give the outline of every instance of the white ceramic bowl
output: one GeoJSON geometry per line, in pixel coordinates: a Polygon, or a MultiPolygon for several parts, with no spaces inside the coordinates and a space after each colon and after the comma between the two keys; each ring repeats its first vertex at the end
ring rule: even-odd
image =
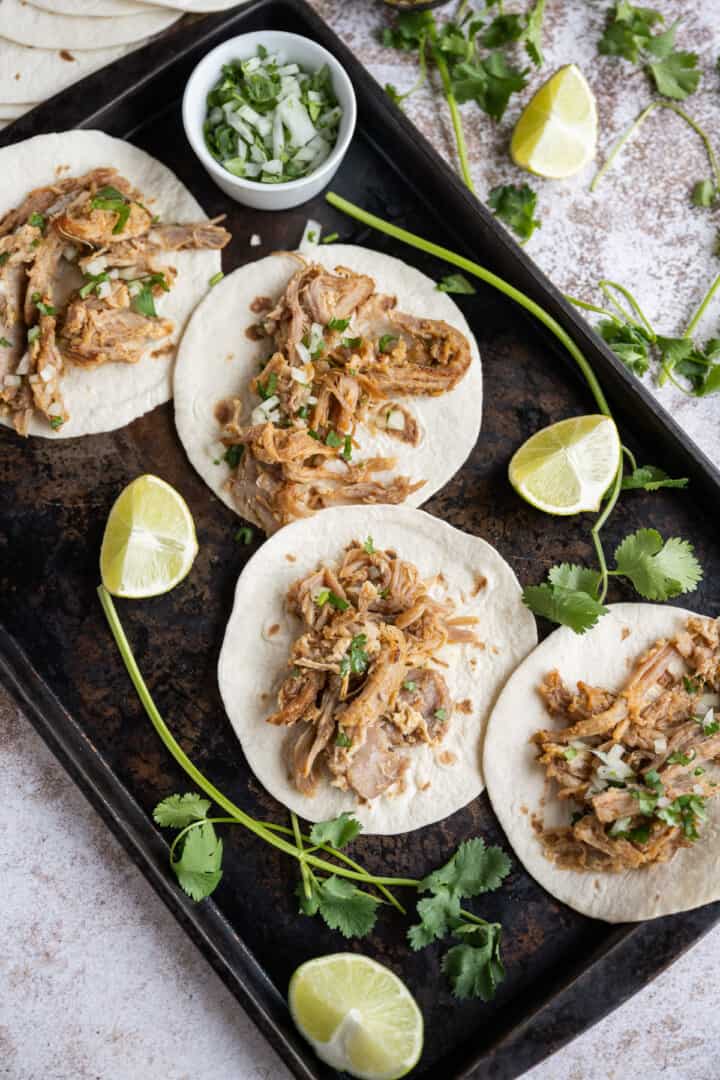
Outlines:
{"type": "Polygon", "coordinates": [[[353,87],[343,67],[327,50],[310,39],[292,33],[268,30],[249,33],[230,38],[208,53],[196,66],[186,86],[183,98],[182,113],[185,132],[193,150],[209,175],[224,192],[236,201],[260,210],[282,210],[299,205],[315,197],[330,181],[339,167],[351,141],[355,129],[357,108],[353,87]],[[206,96],[220,78],[222,66],[234,60],[245,60],[255,55],[259,44],[273,52],[283,52],[287,63],[297,63],[305,69],[318,70],[326,63],[330,72],[333,88],[342,112],[336,144],[328,157],[315,171],[304,177],[276,184],[269,184],[234,176],[213,158],[205,143],[203,128],[207,112],[206,96]]]}

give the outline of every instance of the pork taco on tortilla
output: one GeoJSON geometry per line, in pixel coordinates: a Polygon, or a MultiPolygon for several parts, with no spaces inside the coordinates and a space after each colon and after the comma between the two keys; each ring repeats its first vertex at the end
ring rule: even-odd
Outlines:
{"type": "Polygon", "coordinates": [[[615,604],[593,629],[580,637],[565,627],[554,632],[517,668],[502,692],[489,720],[482,764],[492,805],[519,859],[531,875],[554,896],[586,915],[614,922],[647,919],[697,907],[720,897],[720,622],[678,608],[638,603],[615,604]]]}
{"type": "Polygon", "coordinates": [[[174,386],[176,426],[191,462],[217,495],[237,512],[268,532],[326,507],[374,503],[419,505],[447,482],[461,466],[477,441],[481,418],[482,381],[478,348],[458,307],[430,278],[395,258],[352,245],[328,245],[309,254],[276,254],[236,270],[213,290],[192,319],[180,348],[174,386]]]}
{"type": "Polygon", "coordinates": [[[483,789],[480,758],[484,722],[505,679],[536,642],[535,621],[522,603],[520,587],[510,567],[490,545],[416,509],[379,506],[328,509],[278,531],[250,560],[239,579],[219,661],[219,684],[223,701],[251,769],[267,790],[287,807],[313,822],[352,810],[370,833],[399,834],[440,820],[473,800],[483,789]]]}
{"type": "Polygon", "coordinates": [[[109,430],[122,426],[171,396],[171,372],[177,340],[190,314],[220,266],[220,251],[230,236],[219,223],[207,221],[199,204],[169,169],[137,147],[97,131],[72,131],[38,136],[0,150],[0,421],[23,435],[67,437],[109,430]]]}

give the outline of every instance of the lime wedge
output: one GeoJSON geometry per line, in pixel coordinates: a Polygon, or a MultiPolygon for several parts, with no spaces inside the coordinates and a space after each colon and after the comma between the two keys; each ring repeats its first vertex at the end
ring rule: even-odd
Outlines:
{"type": "Polygon", "coordinates": [[[180,582],[189,572],[198,550],[194,523],[187,504],[175,489],[159,478],[149,474],[138,477],[122,491],[110,511],[101,547],[100,566],[103,585],[112,595],[128,598],[144,598],[167,592],[180,582]]]}
{"type": "Polygon", "coordinates": [[[289,986],[289,1006],[295,1024],[323,1061],[362,1080],[395,1080],[410,1071],[419,1060],[423,1044],[423,1019],[416,1002],[403,982],[390,970],[372,959],[353,953],[337,953],[306,962],[294,972],[289,986]]]}
{"type": "Polygon", "coordinates": [[[589,415],[561,421],[543,429],[532,436],[516,451],[509,465],[509,479],[516,491],[531,505],[553,515],[569,515],[585,511],[596,511],[620,464],[621,446],[615,422],[603,415],[589,415]]]}
{"type": "Polygon", "coordinates": [[[598,120],[595,99],[592,91],[579,69],[573,63],[560,69],[537,91],[523,111],[514,129],[511,142],[511,156],[516,164],[542,177],[552,179],[569,177],[581,170],[595,156],[598,120]]]}

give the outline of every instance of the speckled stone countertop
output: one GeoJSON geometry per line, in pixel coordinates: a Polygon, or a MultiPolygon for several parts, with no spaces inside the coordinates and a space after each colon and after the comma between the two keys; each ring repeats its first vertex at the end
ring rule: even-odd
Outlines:
{"type": "MultiPolygon", "coordinates": [[[[0,960],[0,1076],[16,1080],[282,1080],[290,1075],[91,809],[25,719],[0,690],[0,872],[4,934],[0,960]]],[[[680,332],[719,267],[713,252],[718,215],[689,207],[689,187],[709,172],[699,140],[673,114],[655,113],[594,196],[587,192],[593,169],[561,185],[534,180],[543,227],[531,239],[527,251],[560,287],[592,302],[599,299],[594,283],[606,276],[632,287],[649,316],[668,336],[680,332]]],[[[720,968],[720,930],[714,932],[634,999],[526,1076],[535,1080],[628,1080],[637,1075],[676,1080],[717,1080],[720,1049],[720,1011],[717,1007],[717,972],[720,968]]],[[[578,62],[596,91],[601,121],[600,155],[650,98],[645,77],[627,64],[596,56],[596,41],[610,0],[547,0],[545,67],[533,86],[563,63],[578,62]]],[[[412,59],[383,49],[373,37],[384,13],[373,0],[313,0],[315,6],[380,80],[406,89],[416,77],[412,59]]],[[[669,21],[682,14],[681,47],[699,52],[705,76],[702,87],[688,107],[712,135],[720,131],[720,81],[713,65],[720,50],[720,17],[705,0],[656,0],[669,21]]],[[[523,180],[506,153],[517,106],[497,128],[471,104],[463,109],[473,175],[481,198],[497,183],[523,180]]],[[[720,457],[720,396],[695,402],[669,387],[658,395],[687,431],[716,462],[720,457]]],[[[429,87],[408,101],[407,112],[444,156],[452,156],[452,136],[442,103],[429,87]]],[[[717,334],[720,297],[701,327],[702,337],[717,334]]]]}

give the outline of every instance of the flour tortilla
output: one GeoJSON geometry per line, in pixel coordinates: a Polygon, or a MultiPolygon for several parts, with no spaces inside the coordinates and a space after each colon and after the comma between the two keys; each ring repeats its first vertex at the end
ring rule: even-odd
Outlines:
{"type": "Polygon", "coordinates": [[[0,103],[0,120],[7,122],[15,120],[35,106],[32,103],[22,104],[6,104],[0,103]]]}
{"type": "Polygon", "coordinates": [[[19,44],[37,48],[78,50],[93,49],[138,42],[165,29],[182,17],[180,12],[168,9],[148,8],[147,13],[127,15],[110,19],[106,18],[64,15],[51,13],[34,8],[20,0],[1,0],[0,5],[0,35],[19,44]]]}
{"type": "Polygon", "coordinates": [[[147,4],[133,0],[27,0],[30,6],[45,12],[73,16],[101,17],[122,16],[139,13],[147,13],[150,9],[147,4]]]}
{"type": "MultiPolygon", "coordinates": [[[[16,43],[0,36],[0,99],[7,104],[25,103],[42,101],[65,89],[73,83],[124,56],[130,49],[126,46],[116,46],[112,48],[95,48],[84,51],[64,50],[59,47],[47,49],[31,48],[16,43]]],[[[3,182],[0,178],[0,191],[3,182]]]]}
{"type": "MultiPolygon", "coordinates": [[[[29,433],[50,438],[64,438],[117,429],[171,398],[172,351],[158,356],[149,356],[169,343],[176,344],[193,309],[208,290],[208,280],[221,269],[220,251],[190,251],[159,253],[158,262],[170,263],[179,271],[171,291],[156,301],[157,313],[174,321],[174,332],[168,339],[152,342],[147,354],[135,365],[109,363],[86,371],[68,364],[62,382],[63,394],[71,419],[56,432],[43,420],[32,418],[29,433]]],[[[80,130],[42,135],[0,149],[0,216],[20,203],[33,188],[53,183],[58,177],[56,167],[67,166],[59,176],[78,176],[96,167],[113,166],[145,194],[148,207],[168,223],[203,220],[205,213],[192,195],[167,167],[132,144],[97,131],[80,130]]],[[[0,417],[0,421],[10,427],[9,417],[0,417]]]]}
{"type": "Polygon", "coordinates": [[[266,542],[245,567],[239,579],[219,661],[219,686],[225,707],[252,771],[265,788],[284,805],[310,821],[330,819],[345,810],[352,810],[369,833],[389,835],[413,830],[443,819],[476,798],[483,789],[480,760],[482,734],[486,718],[504,681],[537,642],[535,621],[521,600],[521,588],[511,568],[491,545],[418,510],[405,507],[334,507],[285,527],[266,542]],[[363,541],[370,534],[377,548],[393,548],[401,558],[414,562],[425,580],[444,573],[448,595],[458,603],[459,613],[479,617],[477,632],[485,648],[465,644],[447,645],[438,655],[450,666],[441,669],[454,702],[471,699],[471,711],[454,710],[448,732],[438,749],[424,745],[413,748],[404,792],[391,798],[382,796],[363,806],[352,793],[341,792],[322,779],[313,798],[300,794],[288,778],[281,749],[289,729],[272,726],[265,719],[275,708],[277,689],[287,673],[290,646],[300,632],[301,622],[285,610],[285,599],[289,585],[323,562],[335,564],[350,541],[363,541]],[[452,765],[441,765],[436,754],[450,750],[457,759],[452,765]],[[487,584],[477,591],[480,577],[486,578],[487,584]],[[280,631],[268,633],[276,624],[280,631]]]}
{"type": "Polygon", "coordinates": [[[580,913],[612,923],[644,920],[687,910],[720,899],[720,799],[710,799],[707,804],[709,819],[701,825],[700,839],[691,847],[679,851],[669,863],[617,874],[585,873],[559,869],[545,857],[531,824],[532,813],[541,813],[547,826],[568,823],[570,810],[545,790],[544,769],[536,762],[534,749],[528,740],[535,731],[553,726],[537,690],[545,674],[556,668],[572,690],[579,679],[615,691],[623,684],[636,660],[658,639],[671,637],[684,626],[691,613],[679,608],[639,603],[614,604],[593,629],[581,636],[564,627],[557,630],[541,643],[513,673],[501,694],[489,720],[483,755],[483,769],[492,806],[515,852],[529,874],[552,895],[580,913]]]}
{"type": "MultiPolygon", "coordinates": [[[[224,486],[232,473],[226,463],[215,464],[220,429],[213,412],[220,399],[244,394],[248,403],[251,399],[249,384],[258,369],[258,362],[268,355],[268,342],[248,340],[245,331],[259,320],[249,307],[258,296],[279,299],[299,264],[290,254],[275,254],[237,269],[214,288],[192,318],[179,349],[174,383],[175,417],[178,432],[190,460],[203,479],[226,505],[257,524],[251,505],[240,508],[224,486]]],[[[360,424],[354,435],[359,445],[353,456],[357,461],[375,455],[396,457],[395,473],[426,480],[424,485],[408,497],[406,505],[419,506],[445,485],[462,466],[478,439],[482,409],[482,375],[478,346],[461,311],[447,294],[437,291],[433,280],[397,258],[353,245],[334,244],[313,249],[306,257],[332,270],[339,265],[373,277],[378,292],[396,295],[398,309],[412,315],[444,320],[461,330],[469,340],[473,361],[467,373],[455,389],[441,396],[402,398],[422,426],[423,443],[413,448],[382,432],[372,433],[360,424]]]]}

